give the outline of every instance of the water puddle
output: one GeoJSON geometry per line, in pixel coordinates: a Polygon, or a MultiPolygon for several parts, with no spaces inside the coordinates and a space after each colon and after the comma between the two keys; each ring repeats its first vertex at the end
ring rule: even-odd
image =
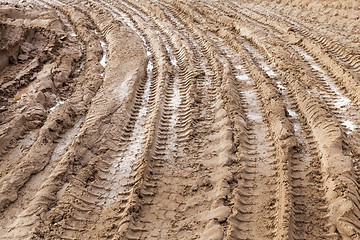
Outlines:
{"type": "Polygon", "coordinates": [[[57,107],[60,105],[62,105],[65,101],[59,99],[58,101],[57,99],[57,102],[54,106],[49,109],[49,112],[51,112],[57,107]]]}
{"type": "Polygon", "coordinates": [[[256,122],[257,123],[261,123],[262,121],[262,117],[260,109],[259,111],[259,106],[255,103],[257,103],[257,96],[255,91],[253,90],[248,90],[243,93],[245,98],[249,105],[249,110],[247,115],[249,119],[250,119],[256,122]]]}
{"type": "Polygon", "coordinates": [[[235,76],[238,79],[244,82],[244,84],[248,90],[244,91],[243,93],[245,100],[248,104],[248,108],[247,117],[251,120],[255,121],[256,123],[260,123],[262,122],[262,118],[261,109],[258,102],[257,96],[254,85],[250,79],[250,77],[246,74],[244,66],[238,64],[234,66],[237,72],[235,76]]]}
{"type": "Polygon", "coordinates": [[[287,109],[288,112],[291,117],[296,118],[298,117],[298,114],[294,111],[290,109],[287,109]]]}
{"type": "Polygon", "coordinates": [[[347,106],[351,103],[351,100],[346,97],[342,96],[339,100],[338,98],[334,105],[338,108],[343,108],[347,106]]]}
{"type": "Polygon", "coordinates": [[[283,84],[279,81],[276,81],[276,85],[279,91],[280,90],[282,92],[286,91],[286,87],[282,85],[283,84]]]}
{"type": "Polygon", "coordinates": [[[301,125],[299,121],[299,116],[296,112],[291,109],[290,104],[288,101],[288,99],[285,100],[286,109],[289,115],[292,120],[293,127],[295,132],[295,135],[301,138],[301,136],[300,131],[302,130],[301,125]]]}
{"type": "Polygon", "coordinates": [[[175,66],[177,65],[177,61],[175,57],[174,56],[170,56],[171,63],[174,67],[175,66]]]}
{"type": "Polygon", "coordinates": [[[241,81],[246,81],[250,79],[248,76],[249,75],[244,74],[242,75],[237,75],[236,78],[241,81]]]}
{"type": "MultiPolygon", "coordinates": [[[[100,38],[100,40],[99,40],[103,53],[103,55],[100,61],[98,62],[105,68],[106,68],[107,62],[107,46],[104,40],[100,38]]],[[[94,32],[94,33],[100,37],[101,35],[101,33],[100,35],[96,29],[94,32]]],[[[101,73],[101,76],[103,76],[103,73],[101,73]]]]}
{"type": "Polygon", "coordinates": [[[238,80],[243,81],[248,84],[251,84],[250,78],[249,78],[248,74],[245,73],[245,70],[243,66],[241,65],[235,65],[235,69],[238,71],[236,75],[235,76],[238,80]]]}
{"type": "Polygon", "coordinates": [[[251,54],[257,61],[261,68],[270,78],[274,78],[275,77],[279,75],[273,71],[271,67],[267,64],[264,57],[252,46],[249,43],[245,42],[243,44],[246,50],[251,53],[251,54]]]}
{"type": "Polygon", "coordinates": [[[296,132],[302,131],[300,130],[302,129],[300,123],[297,123],[297,122],[293,124],[294,130],[296,132]]]}
{"type": "Polygon", "coordinates": [[[106,49],[106,43],[102,40],[100,40],[100,43],[103,51],[103,55],[101,61],[100,59],[100,64],[105,68],[107,64],[107,61],[106,56],[107,58],[106,49]]]}
{"type": "Polygon", "coordinates": [[[349,129],[349,130],[353,131],[358,127],[354,124],[355,123],[349,120],[343,120],[342,123],[342,125],[349,129]]]}

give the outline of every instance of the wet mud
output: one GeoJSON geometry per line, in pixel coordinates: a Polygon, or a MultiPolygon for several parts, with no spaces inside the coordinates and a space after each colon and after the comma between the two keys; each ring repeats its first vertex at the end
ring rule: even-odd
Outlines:
{"type": "Polygon", "coordinates": [[[54,0],[17,1],[0,0],[0,239],[238,239],[259,239],[354,240],[360,238],[360,132],[360,32],[359,27],[360,5],[358,1],[261,0],[250,1],[140,0],[132,1],[90,0],[86,1],[54,0]]]}

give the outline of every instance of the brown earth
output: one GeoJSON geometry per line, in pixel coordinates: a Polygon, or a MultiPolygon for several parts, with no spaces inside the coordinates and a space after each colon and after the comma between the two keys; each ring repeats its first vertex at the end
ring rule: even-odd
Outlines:
{"type": "Polygon", "coordinates": [[[0,239],[192,239],[213,240],[228,239],[351,240],[360,239],[360,134],[360,2],[356,0],[299,0],[246,0],[206,1],[184,0],[125,0],[121,1],[103,0],[0,0],[0,239]]]}

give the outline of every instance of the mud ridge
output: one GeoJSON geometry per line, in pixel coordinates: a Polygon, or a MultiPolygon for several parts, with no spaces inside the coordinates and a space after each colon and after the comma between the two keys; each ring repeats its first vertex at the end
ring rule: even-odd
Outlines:
{"type": "Polygon", "coordinates": [[[360,165],[360,111],[359,82],[360,58],[359,3],[353,0],[329,0],[316,2],[308,0],[249,1],[141,0],[130,1],[92,0],[39,0],[31,1],[1,0],[0,5],[0,182],[0,239],[262,239],[314,240],[325,239],[358,239],[360,235],[360,165]]]}

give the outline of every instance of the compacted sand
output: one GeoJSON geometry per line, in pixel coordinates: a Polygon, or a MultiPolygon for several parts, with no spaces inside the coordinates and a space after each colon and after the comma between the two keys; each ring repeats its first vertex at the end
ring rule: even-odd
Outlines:
{"type": "Polygon", "coordinates": [[[275,1],[255,0],[38,0],[0,0],[0,239],[191,239],[214,240],[226,239],[349,240],[360,239],[360,171],[359,167],[360,149],[360,2],[356,0],[281,0],[275,1]]]}

